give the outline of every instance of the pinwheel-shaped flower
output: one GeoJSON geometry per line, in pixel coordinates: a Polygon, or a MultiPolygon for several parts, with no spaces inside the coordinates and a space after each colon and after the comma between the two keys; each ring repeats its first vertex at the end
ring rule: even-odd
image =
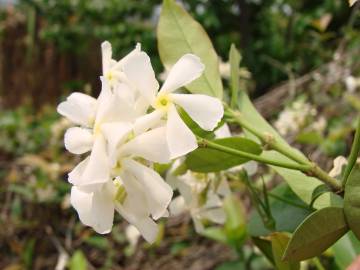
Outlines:
{"type": "Polygon", "coordinates": [[[131,81],[136,82],[137,88],[153,107],[154,111],[137,119],[134,128],[135,133],[140,133],[159,124],[159,121],[166,120],[166,137],[169,147],[171,158],[175,158],[184,155],[197,148],[197,141],[195,136],[182,120],[177,110],[177,106],[182,107],[198,125],[205,130],[213,130],[221,119],[223,115],[223,106],[219,99],[205,95],[195,94],[187,94],[173,93],[178,89],[190,83],[202,75],[204,66],[198,57],[192,54],[187,54],[180,58],[171,69],[167,78],[159,92],[157,84],[150,84],[150,80],[152,71],[148,56],[143,52],[133,56],[133,65],[128,64],[123,70],[127,78],[131,81]],[[138,69],[139,66],[148,67],[145,69],[138,69]]]}

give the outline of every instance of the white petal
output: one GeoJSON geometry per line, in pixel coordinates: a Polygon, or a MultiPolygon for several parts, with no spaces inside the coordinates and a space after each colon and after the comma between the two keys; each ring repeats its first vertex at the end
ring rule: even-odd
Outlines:
{"type": "Polygon", "coordinates": [[[78,187],[74,186],[71,189],[70,201],[72,206],[74,207],[77,212],[82,223],[86,225],[91,226],[93,218],[91,213],[92,203],[93,193],[89,193],[83,192],[78,187]]]}
{"type": "Polygon", "coordinates": [[[213,130],[221,120],[223,116],[224,112],[223,106],[220,100],[216,98],[205,95],[195,94],[172,94],[171,97],[175,103],[182,107],[189,115],[202,129],[207,130],[213,130]]]}
{"type": "Polygon", "coordinates": [[[105,41],[101,44],[102,58],[102,62],[103,74],[105,74],[110,68],[110,64],[112,57],[112,48],[111,44],[107,41],[105,41]]]}
{"type": "Polygon", "coordinates": [[[126,122],[134,120],[136,116],[135,111],[131,103],[123,97],[119,96],[115,90],[115,92],[109,91],[106,81],[102,78],[102,84],[103,88],[102,93],[99,99],[98,109],[96,117],[95,124],[100,124],[106,122],[118,122],[122,121],[126,122]]]}
{"type": "Polygon", "coordinates": [[[141,235],[139,231],[136,227],[132,225],[128,225],[125,230],[125,234],[127,239],[129,242],[131,246],[135,247],[139,239],[140,235],[141,235]]]}
{"type": "Polygon", "coordinates": [[[93,135],[89,129],[77,127],[72,127],[67,130],[64,136],[64,140],[65,148],[70,152],[74,154],[82,154],[87,152],[90,151],[93,143],[93,135]]]}
{"type": "Polygon", "coordinates": [[[58,113],[66,117],[71,121],[76,124],[87,126],[91,126],[94,119],[97,104],[97,100],[92,97],[82,93],[75,92],[68,97],[66,101],[60,103],[57,108],[58,113]]]}
{"type": "Polygon", "coordinates": [[[135,135],[141,134],[142,133],[156,126],[161,122],[161,118],[165,115],[166,112],[163,110],[154,110],[154,111],[150,113],[140,117],[136,119],[134,126],[134,131],[135,135]]]}
{"type": "Polygon", "coordinates": [[[196,79],[200,77],[205,67],[203,63],[201,62],[200,58],[195,55],[191,54],[186,54],[180,58],[174,65],[171,69],[168,76],[163,85],[160,91],[162,93],[166,93],[171,92],[179,88],[188,84],[196,79]]]}
{"type": "Polygon", "coordinates": [[[157,219],[163,216],[171,200],[173,192],[170,186],[162,179],[160,175],[153,170],[141,164],[130,159],[124,159],[122,163],[124,167],[132,173],[135,177],[141,184],[144,189],[150,212],[154,219],[157,219]]]}
{"type": "MultiPolygon", "coordinates": [[[[117,146],[121,144],[125,141],[132,130],[132,124],[128,122],[114,122],[112,123],[106,123],[102,125],[101,126],[101,130],[107,142],[107,149],[110,159],[113,159],[117,157],[115,157],[115,153],[117,146]]],[[[114,160],[112,160],[112,165],[114,162],[114,160]]]]}
{"type": "Polygon", "coordinates": [[[215,137],[218,138],[224,138],[231,137],[232,135],[228,125],[226,123],[224,124],[219,128],[214,131],[215,137]]]}
{"type": "Polygon", "coordinates": [[[177,196],[176,198],[172,200],[169,206],[169,209],[172,216],[176,216],[181,214],[186,210],[186,206],[184,197],[180,196],[177,196]]]}
{"type": "Polygon", "coordinates": [[[92,206],[93,223],[92,226],[95,231],[101,234],[109,233],[113,225],[114,213],[114,204],[113,197],[103,190],[94,192],[92,206]]]}
{"type": "Polygon", "coordinates": [[[127,143],[119,150],[122,155],[131,155],[144,158],[150,161],[161,163],[167,163],[171,161],[170,156],[168,145],[166,139],[166,127],[159,127],[139,135],[134,138],[127,143]]]}
{"type": "Polygon", "coordinates": [[[110,164],[109,159],[107,155],[105,139],[102,135],[98,135],[95,139],[93,148],[91,153],[87,164],[81,177],[81,182],[80,186],[85,186],[89,185],[106,183],[110,177],[110,164]]]}
{"type": "Polygon", "coordinates": [[[82,223],[93,228],[97,232],[102,234],[110,232],[112,227],[113,222],[114,210],[114,204],[111,196],[104,190],[92,193],[83,192],[79,187],[73,186],[71,190],[71,203],[78,213],[80,219],[82,223]]]}
{"type": "Polygon", "coordinates": [[[191,213],[192,218],[194,225],[195,231],[200,234],[201,233],[204,231],[204,226],[202,222],[201,216],[199,214],[195,213],[191,213]]]}
{"type": "Polygon", "coordinates": [[[226,220],[226,215],[223,208],[217,208],[215,209],[208,209],[205,211],[201,213],[201,217],[209,220],[215,223],[220,224],[224,224],[226,220]]]}
{"type": "Polygon", "coordinates": [[[81,185],[82,181],[82,176],[86,168],[89,161],[90,157],[88,156],[75,167],[68,175],[68,182],[74,185],[81,185]]]}
{"type": "Polygon", "coordinates": [[[126,75],[128,79],[135,87],[139,92],[151,102],[155,97],[157,91],[159,87],[159,85],[155,77],[155,74],[151,64],[149,56],[144,52],[139,52],[133,54],[129,56],[126,62],[123,66],[123,71],[126,75]]]}
{"type": "Polygon", "coordinates": [[[176,158],[184,155],[194,150],[198,147],[196,137],[183,121],[177,112],[175,106],[172,105],[169,109],[168,114],[167,127],[166,125],[167,131],[166,129],[167,140],[169,147],[171,158],[176,158]]]}

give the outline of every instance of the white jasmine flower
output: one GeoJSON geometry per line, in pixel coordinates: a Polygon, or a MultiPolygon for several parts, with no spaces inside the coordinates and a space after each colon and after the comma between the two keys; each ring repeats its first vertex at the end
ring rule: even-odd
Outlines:
{"type": "Polygon", "coordinates": [[[345,166],[346,166],[348,162],[346,158],[343,156],[337,156],[333,161],[333,167],[329,173],[329,176],[333,177],[337,177],[340,176],[344,167],[345,166]]]}
{"type": "Polygon", "coordinates": [[[358,87],[360,87],[360,78],[357,78],[353,76],[347,76],[345,79],[345,85],[348,92],[353,93],[355,92],[358,87]]]}
{"type": "Polygon", "coordinates": [[[195,225],[195,230],[200,233],[204,230],[203,220],[207,220],[217,224],[224,224],[226,217],[222,204],[223,205],[222,201],[224,197],[230,194],[230,190],[227,181],[219,175],[213,174],[201,174],[190,172],[190,171],[183,175],[177,176],[172,175],[171,172],[167,175],[167,182],[175,189],[179,189],[180,195],[173,199],[169,206],[170,214],[175,216],[185,212],[189,212],[195,225]]]}
{"type": "Polygon", "coordinates": [[[139,238],[141,234],[140,233],[136,227],[132,225],[128,225],[125,230],[125,233],[126,237],[130,244],[130,246],[135,247],[137,245],[139,238]]]}
{"type": "MultiPolygon", "coordinates": [[[[176,105],[182,107],[199,126],[205,130],[213,130],[221,119],[223,115],[223,107],[221,101],[216,98],[205,95],[195,94],[177,94],[173,92],[198,78],[202,73],[205,67],[197,56],[190,54],[186,54],[178,60],[169,72],[169,75],[158,93],[158,89],[155,84],[150,88],[148,84],[143,87],[136,87],[141,91],[143,96],[147,99],[154,109],[154,111],[136,120],[134,130],[136,134],[153,127],[157,125],[161,119],[166,119],[166,135],[172,159],[183,155],[197,148],[197,142],[195,136],[183,121],[177,111],[176,105]]],[[[129,80],[136,81],[139,77],[143,76],[147,77],[146,74],[150,70],[140,72],[137,66],[144,62],[148,62],[148,56],[145,53],[137,55],[137,63],[132,66],[128,65],[124,68],[124,72],[129,80]]]]}

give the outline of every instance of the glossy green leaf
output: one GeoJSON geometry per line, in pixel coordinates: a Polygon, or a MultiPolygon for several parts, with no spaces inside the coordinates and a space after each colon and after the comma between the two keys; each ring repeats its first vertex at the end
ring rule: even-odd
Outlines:
{"type": "Polygon", "coordinates": [[[352,170],[349,176],[345,186],[344,201],[344,211],[348,224],[350,228],[354,233],[356,237],[360,240],[360,169],[359,165],[355,165],[352,170]]]}
{"type": "Polygon", "coordinates": [[[360,242],[350,230],[347,234],[346,234],[334,244],[332,248],[336,264],[338,265],[339,269],[347,269],[347,268],[356,258],[360,253],[360,242]]]}
{"type": "MultiPolygon", "coordinates": [[[[312,213],[312,210],[296,196],[296,195],[289,187],[286,183],[283,183],[278,186],[272,190],[268,192],[269,198],[269,203],[272,215],[275,221],[275,227],[276,231],[293,232],[297,227],[306,217],[312,213]],[[278,198],[274,198],[275,195],[278,198]],[[280,200],[282,199],[286,201],[280,200]]],[[[253,210],[250,216],[249,224],[248,226],[250,235],[255,236],[265,236],[271,233],[264,225],[257,211],[253,210]]]]}
{"type": "Polygon", "coordinates": [[[88,269],[87,264],[87,260],[85,256],[81,250],[76,250],[72,256],[70,261],[69,264],[69,269],[72,270],[84,270],[88,269]]]}
{"type": "MultiPolygon", "coordinates": [[[[198,172],[215,172],[225,170],[234,166],[242,164],[250,160],[249,159],[241,157],[227,153],[217,150],[206,148],[199,148],[187,155],[185,162],[188,168],[193,171],[198,172]]],[[[234,149],[258,155],[262,152],[260,145],[248,139],[240,137],[230,137],[228,138],[224,138],[213,140],[217,144],[233,148],[234,149]]]]}
{"type": "Polygon", "coordinates": [[[275,263],[276,269],[281,270],[296,270],[300,269],[300,263],[298,262],[292,262],[284,261],[283,262],[282,257],[286,248],[290,238],[287,234],[279,232],[277,232],[270,235],[273,256],[275,263]]]}
{"type": "Polygon", "coordinates": [[[314,202],[322,195],[326,193],[331,192],[330,188],[327,185],[323,184],[318,186],[313,190],[311,201],[310,203],[310,207],[313,207],[314,202]]]}
{"type": "Polygon", "coordinates": [[[271,263],[275,265],[274,256],[273,257],[272,246],[271,241],[266,238],[255,237],[251,237],[252,241],[256,246],[265,256],[271,263]]]}
{"type": "Polygon", "coordinates": [[[230,68],[231,74],[230,72],[231,92],[231,107],[234,108],[237,106],[238,102],[239,82],[239,67],[241,59],[241,56],[234,44],[232,44],[230,50],[229,54],[230,68]]]}
{"type": "Polygon", "coordinates": [[[228,244],[226,234],[223,228],[219,227],[208,227],[210,228],[205,228],[200,234],[210,239],[215,240],[224,244],[228,244]]]}
{"type": "Polygon", "coordinates": [[[187,53],[191,53],[197,55],[205,65],[205,69],[203,75],[195,81],[185,87],[191,92],[194,93],[210,95],[221,99],[223,94],[223,88],[219,70],[218,57],[207,34],[200,24],[193,19],[186,11],[173,0],[164,0],[157,30],[158,46],[160,57],[166,69],[170,69],[180,57],[187,53]]]}
{"type": "MultiPolygon", "coordinates": [[[[185,123],[191,130],[194,134],[207,139],[211,139],[215,138],[214,132],[210,131],[206,131],[201,128],[182,108],[178,108],[178,111],[182,119],[185,123]]],[[[221,121],[219,124],[221,123],[222,125],[221,121]]]]}
{"type": "Polygon", "coordinates": [[[321,254],[339,239],[348,231],[348,227],[346,223],[343,209],[338,207],[326,207],[328,208],[323,208],[315,212],[306,218],[295,231],[289,243],[284,255],[284,260],[299,261],[304,260],[321,254]]]}

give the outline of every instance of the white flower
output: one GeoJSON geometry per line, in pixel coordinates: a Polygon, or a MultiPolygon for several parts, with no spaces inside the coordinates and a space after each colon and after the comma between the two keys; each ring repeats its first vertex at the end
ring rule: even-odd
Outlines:
{"type": "Polygon", "coordinates": [[[125,230],[125,233],[126,237],[130,244],[130,246],[135,247],[138,241],[141,234],[140,233],[136,227],[132,225],[128,225],[125,230]]]}
{"type": "Polygon", "coordinates": [[[175,216],[185,212],[189,212],[195,225],[195,230],[200,233],[204,230],[203,220],[207,220],[217,224],[224,224],[226,217],[223,207],[222,199],[231,193],[225,178],[218,178],[220,175],[210,174],[199,174],[191,172],[187,172],[186,174],[179,176],[173,176],[170,171],[167,177],[168,183],[175,189],[179,189],[180,195],[173,199],[169,206],[170,214],[175,216]]]}
{"type": "MultiPolygon", "coordinates": [[[[134,121],[136,115],[132,109],[131,104],[125,97],[121,96],[121,87],[111,91],[106,81],[102,80],[102,90],[97,100],[84,94],[76,93],[70,95],[66,101],[59,104],[58,108],[58,112],[77,124],[82,125],[79,127],[73,127],[68,129],[65,134],[64,139],[65,146],[68,151],[75,154],[82,154],[91,151],[90,155],[73,170],[81,169],[82,173],[82,178],[87,180],[83,184],[95,186],[107,182],[110,176],[109,171],[111,167],[111,161],[109,158],[113,156],[117,146],[125,139],[132,126],[130,122],[134,121]]],[[[70,173],[70,182],[72,183],[70,173]]]]}
{"type": "MultiPolygon", "coordinates": [[[[223,107],[221,101],[216,98],[205,95],[195,94],[175,94],[174,91],[188,84],[198,78],[202,73],[205,67],[197,56],[190,54],[186,54],[178,60],[169,72],[168,77],[157,94],[158,89],[155,84],[151,87],[138,87],[144,97],[147,99],[154,109],[154,111],[136,120],[134,130],[136,134],[153,127],[159,124],[162,119],[166,119],[166,137],[172,159],[184,155],[197,148],[197,141],[195,136],[183,121],[177,111],[176,105],[182,107],[199,126],[205,130],[213,130],[221,119],[223,115],[223,107]]],[[[128,66],[124,68],[124,72],[129,80],[135,81],[142,76],[148,77],[145,70],[141,73],[137,66],[149,60],[147,54],[137,55],[137,64],[132,67],[128,66]]]]}
{"type": "Polygon", "coordinates": [[[345,165],[347,165],[348,161],[347,160],[344,156],[337,156],[333,161],[333,167],[329,173],[329,176],[333,177],[337,177],[340,176],[345,165]]]}
{"type": "Polygon", "coordinates": [[[99,233],[106,233],[110,232],[113,224],[113,217],[115,208],[129,223],[134,225],[148,242],[153,242],[156,237],[158,228],[154,221],[164,216],[167,216],[167,209],[173,194],[171,187],[153,170],[129,158],[124,158],[119,166],[113,169],[113,173],[117,175],[114,180],[109,179],[106,183],[94,190],[89,190],[80,186],[74,185],[72,189],[71,198],[71,203],[78,213],[81,221],[92,228],[99,233]]]}

